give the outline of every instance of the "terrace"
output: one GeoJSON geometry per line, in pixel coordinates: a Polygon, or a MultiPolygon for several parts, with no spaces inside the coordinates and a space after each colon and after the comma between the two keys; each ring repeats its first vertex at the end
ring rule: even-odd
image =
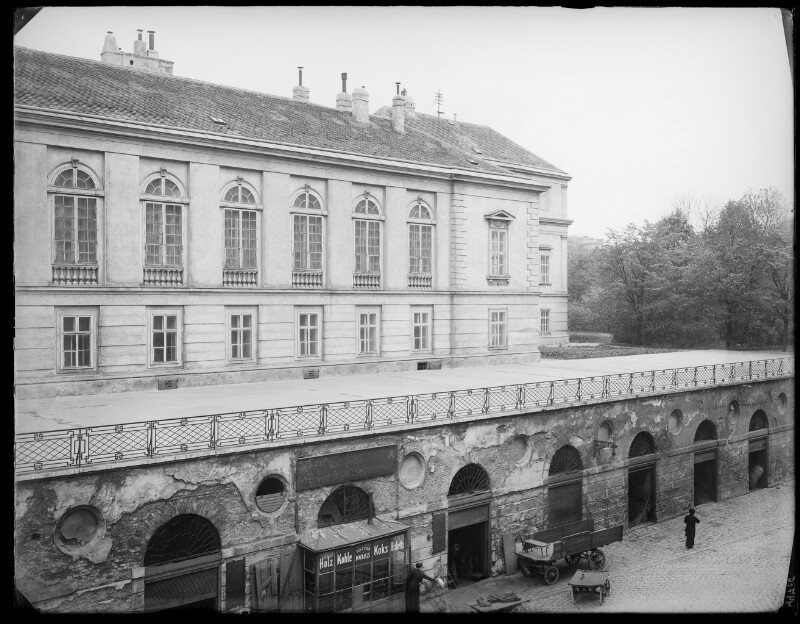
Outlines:
{"type": "Polygon", "coordinates": [[[705,350],[577,360],[543,360],[537,364],[488,366],[286,381],[182,388],[168,391],[129,392],[15,401],[15,469],[18,478],[23,479],[280,447],[307,441],[416,429],[447,421],[470,421],[596,403],[794,376],[794,356],[779,352],[740,352],[705,350]]]}

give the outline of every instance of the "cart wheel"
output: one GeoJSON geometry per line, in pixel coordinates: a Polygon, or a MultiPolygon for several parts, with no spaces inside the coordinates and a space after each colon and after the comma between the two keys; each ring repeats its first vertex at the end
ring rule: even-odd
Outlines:
{"type": "Polygon", "coordinates": [[[573,566],[577,565],[580,560],[581,556],[580,554],[574,554],[570,555],[568,555],[564,558],[568,566],[573,566]]]}
{"type": "Polygon", "coordinates": [[[543,574],[545,581],[548,585],[552,585],[558,580],[559,576],[559,572],[558,568],[554,565],[549,565],[545,570],[543,574]]]}
{"type": "Polygon", "coordinates": [[[606,598],[610,593],[610,580],[606,578],[604,585],[604,591],[606,598]]]}
{"type": "Polygon", "coordinates": [[[591,554],[589,558],[589,566],[591,570],[602,570],[605,564],[605,554],[599,549],[595,549],[591,554]]]}
{"type": "Polygon", "coordinates": [[[520,562],[519,565],[520,569],[522,572],[523,576],[527,577],[531,577],[533,574],[533,572],[529,566],[530,565],[526,562],[520,562]]]}

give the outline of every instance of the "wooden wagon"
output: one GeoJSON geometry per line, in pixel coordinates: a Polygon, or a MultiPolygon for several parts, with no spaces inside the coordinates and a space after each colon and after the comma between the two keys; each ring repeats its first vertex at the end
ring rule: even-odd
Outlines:
{"type": "Polygon", "coordinates": [[[621,541],[623,533],[623,525],[594,531],[594,520],[589,519],[562,525],[534,533],[533,537],[522,541],[522,552],[517,553],[518,565],[524,575],[542,574],[547,585],[555,583],[559,577],[559,571],[555,564],[557,560],[564,559],[567,564],[573,566],[578,564],[584,558],[591,570],[602,570],[605,564],[605,556],[600,547],[614,542],[621,541]]]}
{"type": "Polygon", "coordinates": [[[577,602],[578,595],[585,594],[598,595],[602,605],[604,598],[608,596],[610,592],[610,582],[608,569],[601,571],[590,571],[578,570],[569,582],[573,599],[573,603],[577,602]]]}

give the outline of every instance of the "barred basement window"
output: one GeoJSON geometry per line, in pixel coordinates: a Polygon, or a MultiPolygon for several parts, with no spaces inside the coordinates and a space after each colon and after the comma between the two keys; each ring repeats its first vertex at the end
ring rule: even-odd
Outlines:
{"type": "Polygon", "coordinates": [[[266,513],[274,513],[281,509],[286,500],[286,493],[284,485],[282,481],[275,477],[266,477],[260,484],[256,492],[255,500],[257,505],[260,510],[266,513]]]}
{"type": "Polygon", "coordinates": [[[371,504],[369,495],[363,490],[355,486],[346,485],[340,487],[330,494],[321,507],[318,516],[318,528],[352,522],[369,518],[371,504]]]}
{"type": "Polygon", "coordinates": [[[652,454],[656,452],[655,442],[653,436],[647,432],[641,432],[636,435],[631,444],[629,451],[629,457],[637,457],[652,454]]]}
{"type": "Polygon", "coordinates": [[[452,479],[448,493],[448,496],[472,494],[490,490],[490,484],[488,475],[482,467],[476,464],[468,464],[460,469],[452,479]]]}
{"type": "Polygon", "coordinates": [[[768,428],[768,420],[767,416],[763,410],[757,410],[753,415],[750,421],[749,426],[749,430],[750,432],[768,428]]]}
{"type": "Polygon", "coordinates": [[[151,566],[182,561],[202,556],[213,554],[221,551],[221,543],[219,533],[210,521],[200,516],[192,514],[186,514],[177,516],[158,528],[150,539],[147,546],[144,559],[144,566],[151,566]]]}
{"type": "Polygon", "coordinates": [[[565,445],[556,451],[550,464],[549,475],[550,476],[581,470],[583,469],[582,462],[579,452],[573,447],[569,445],[565,445]]]}
{"type": "Polygon", "coordinates": [[[701,423],[696,432],[694,442],[713,440],[717,439],[717,434],[715,425],[711,421],[706,419],[701,423]]]}

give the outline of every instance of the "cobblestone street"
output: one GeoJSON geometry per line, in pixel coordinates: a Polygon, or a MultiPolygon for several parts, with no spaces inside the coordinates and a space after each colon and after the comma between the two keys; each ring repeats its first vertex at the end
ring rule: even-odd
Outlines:
{"type": "Polygon", "coordinates": [[[758,490],[722,503],[710,503],[699,506],[696,512],[700,521],[693,551],[685,548],[683,515],[657,524],[644,525],[627,531],[622,542],[611,544],[603,548],[610,567],[611,592],[602,605],[596,597],[583,594],[574,605],[568,583],[575,571],[561,560],[557,564],[561,578],[553,585],[547,586],[540,575],[526,578],[519,572],[511,576],[500,575],[429,599],[422,604],[421,612],[471,612],[466,603],[474,603],[478,597],[499,596],[513,589],[524,601],[515,612],[579,612],[603,610],[613,612],[773,612],[783,605],[794,530],[794,482],[790,481],[773,488],[758,490]]]}

